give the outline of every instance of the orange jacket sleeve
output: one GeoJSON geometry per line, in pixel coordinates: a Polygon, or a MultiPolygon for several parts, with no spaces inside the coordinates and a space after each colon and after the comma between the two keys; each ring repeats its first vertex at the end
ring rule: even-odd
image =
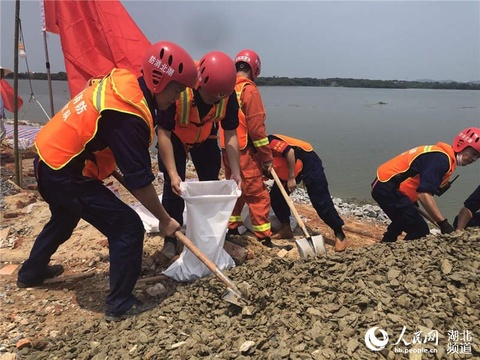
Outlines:
{"type": "Polygon", "coordinates": [[[269,146],[265,123],[266,115],[262,99],[259,91],[253,86],[245,86],[241,97],[242,111],[244,112],[246,120],[248,135],[259,155],[262,164],[267,162],[272,161],[272,154],[269,146]]]}

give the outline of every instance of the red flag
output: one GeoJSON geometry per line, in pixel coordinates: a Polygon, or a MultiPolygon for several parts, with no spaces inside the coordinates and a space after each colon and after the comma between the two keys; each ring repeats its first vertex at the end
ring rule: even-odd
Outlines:
{"type": "Polygon", "coordinates": [[[116,67],[128,69],[140,76],[141,63],[144,55],[151,44],[132,19],[119,0],[107,1],[65,1],[44,0],[45,26],[46,30],[60,35],[65,62],[71,97],[83,90],[89,79],[106,74],[116,67]]]}
{"type": "MultiPolygon", "coordinates": [[[[8,111],[13,112],[14,112],[14,90],[10,84],[4,79],[1,79],[0,84],[1,95],[4,106],[8,111]]],[[[18,111],[23,105],[23,99],[19,96],[17,94],[17,101],[18,111]]]]}

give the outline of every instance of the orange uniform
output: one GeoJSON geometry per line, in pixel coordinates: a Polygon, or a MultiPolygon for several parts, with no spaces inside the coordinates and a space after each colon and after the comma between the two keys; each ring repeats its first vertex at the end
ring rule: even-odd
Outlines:
{"type": "Polygon", "coordinates": [[[391,220],[381,242],[395,242],[402,232],[406,234],[403,240],[410,240],[422,238],[430,232],[429,227],[418,211],[416,204],[420,192],[433,195],[441,188],[447,185],[450,178],[456,167],[456,155],[451,145],[439,141],[436,145],[425,145],[416,147],[402,153],[386,162],[378,167],[376,178],[372,185],[372,197],[378,204],[391,220]]]}
{"type": "MultiPolygon", "coordinates": [[[[245,77],[237,75],[235,90],[239,104],[239,126],[237,130],[240,152],[240,167],[242,178],[241,188],[243,194],[238,200],[232,213],[228,227],[232,229],[238,228],[242,223],[241,212],[245,204],[248,204],[253,230],[258,239],[265,239],[271,237],[271,227],[268,217],[270,209],[270,201],[269,194],[263,182],[262,165],[272,161],[272,157],[265,126],[266,115],[261,96],[254,82],[245,77]]],[[[225,166],[225,176],[229,179],[231,172],[225,150],[223,152],[223,159],[225,166]]],[[[223,140],[223,131],[220,127],[220,135],[222,150],[226,149],[223,140]]]]}
{"type": "Polygon", "coordinates": [[[173,131],[187,148],[201,143],[209,137],[212,131],[212,127],[214,123],[220,121],[225,118],[227,106],[228,98],[222,99],[217,103],[213,105],[207,115],[201,118],[198,108],[193,105],[195,102],[193,89],[188,88],[180,94],[180,99],[176,101],[176,114],[175,119],[176,125],[173,131]]]}
{"type": "MultiPolygon", "coordinates": [[[[287,162],[284,156],[275,156],[275,154],[282,154],[288,146],[300,147],[303,151],[308,152],[313,151],[313,147],[310,143],[294,138],[285,135],[275,134],[273,135],[283,141],[279,141],[275,140],[269,144],[272,151],[273,159],[273,166],[278,176],[282,180],[287,181],[289,177],[287,172],[289,171],[287,162]]],[[[294,173],[295,179],[303,169],[303,163],[298,157],[295,161],[294,173]]]]}
{"type": "Polygon", "coordinates": [[[141,270],[144,234],[145,230],[140,218],[132,208],[118,198],[103,184],[103,180],[112,173],[117,165],[122,173],[125,184],[130,190],[145,189],[154,193],[151,183],[154,179],[149,150],[155,138],[153,119],[156,110],[154,98],[146,86],[144,80],[126,69],[114,69],[99,82],[86,88],[69,101],[38,133],[35,143],[38,154],[34,161],[34,168],[40,194],[49,206],[51,217],[37,237],[28,258],[19,271],[17,286],[24,287],[42,284],[47,276],[51,257],[63,243],[69,239],[81,218],[96,228],[108,239],[110,260],[109,291],[105,304],[105,315],[122,314],[138,301],[132,292],[141,270]]]}
{"type": "MultiPolygon", "coordinates": [[[[402,176],[402,174],[406,174],[414,160],[421,155],[428,152],[440,152],[446,154],[449,159],[450,168],[444,175],[441,181],[440,187],[445,186],[448,182],[452,174],[456,168],[455,154],[451,145],[441,142],[440,142],[435,145],[427,145],[414,148],[401,154],[381,165],[377,171],[377,177],[379,182],[387,182],[396,176],[402,176]]],[[[418,197],[417,189],[420,183],[420,175],[416,174],[415,176],[406,178],[405,180],[400,183],[399,190],[409,198],[413,202],[417,201],[418,197]]]]}
{"type": "MultiPolygon", "coordinates": [[[[94,86],[87,87],[73,99],[44,126],[37,136],[35,142],[35,146],[42,161],[55,171],[64,167],[74,158],[83,151],[87,145],[95,136],[98,129],[98,122],[101,117],[101,112],[105,110],[112,110],[135,115],[144,120],[147,124],[150,130],[149,144],[152,144],[154,137],[153,117],[135,76],[125,69],[114,69],[105,79],[94,86]],[[129,99],[128,103],[124,99],[129,99]],[[118,89],[122,89],[121,93],[118,89]]],[[[110,147],[94,152],[95,160],[86,160],[81,175],[95,179],[102,180],[111,175],[116,165],[115,159],[111,150],[110,147]]]]}

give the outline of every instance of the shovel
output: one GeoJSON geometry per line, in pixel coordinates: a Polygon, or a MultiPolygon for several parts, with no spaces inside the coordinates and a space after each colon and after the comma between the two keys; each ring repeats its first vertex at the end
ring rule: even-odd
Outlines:
{"type": "Polygon", "coordinates": [[[440,228],[439,226],[427,212],[423,209],[419,207],[417,207],[417,210],[421,216],[422,216],[438,229],[440,228]]]}
{"type": "Polygon", "coordinates": [[[207,268],[220,280],[226,285],[227,289],[227,293],[223,297],[224,300],[237,306],[241,307],[249,305],[250,301],[241,292],[233,282],[217,267],[215,263],[208,258],[199,248],[180,231],[179,230],[175,232],[175,237],[185,245],[207,268]]]}
{"type": "Polygon", "coordinates": [[[327,254],[326,249],[324,244],[324,240],[322,235],[310,236],[293,203],[293,202],[287,193],[284,187],[274,169],[272,167],[271,173],[284,198],[293,214],[298,224],[302,230],[306,238],[298,239],[296,241],[297,248],[301,258],[305,258],[311,256],[313,256],[324,253],[327,254]]]}

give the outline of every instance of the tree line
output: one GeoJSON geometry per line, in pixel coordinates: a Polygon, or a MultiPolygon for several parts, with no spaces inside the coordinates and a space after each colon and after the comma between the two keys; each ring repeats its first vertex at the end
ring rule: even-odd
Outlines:
{"type": "MultiPolygon", "coordinates": [[[[342,87],[365,88],[381,88],[404,89],[410,88],[429,89],[447,89],[470,90],[480,90],[480,83],[474,82],[434,82],[394,80],[376,80],[364,79],[342,78],[328,78],[322,79],[306,77],[302,78],[279,77],[275,76],[273,77],[260,77],[256,79],[257,86],[298,86],[321,87],[342,87]]],[[[18,79],[24,79],[47,80],[47,73],[18,73],[18,79]]],[[[67,76],[66,72],[51,73],[52,80],[67,80],[67,76]]],[[[13,74],[9,74],[6,78],[13,78],[13,74]]]]}
{"type": "Polygon", "coordinates": [[[367,88],[381,88],[404,89],[410,88],[433,89],[448,89],[471,90],[480,90],[480,83],[468,82],[469,83],[459,82],[431,82],[415,81],[393,80],[376,80],[364,79],[342,78],[327,78],[323,79],[313,78],[299,78],[277,77],[259,77],[256,81],[257,86],[301,86],[324,87],[344,87],[367,88]]]}

